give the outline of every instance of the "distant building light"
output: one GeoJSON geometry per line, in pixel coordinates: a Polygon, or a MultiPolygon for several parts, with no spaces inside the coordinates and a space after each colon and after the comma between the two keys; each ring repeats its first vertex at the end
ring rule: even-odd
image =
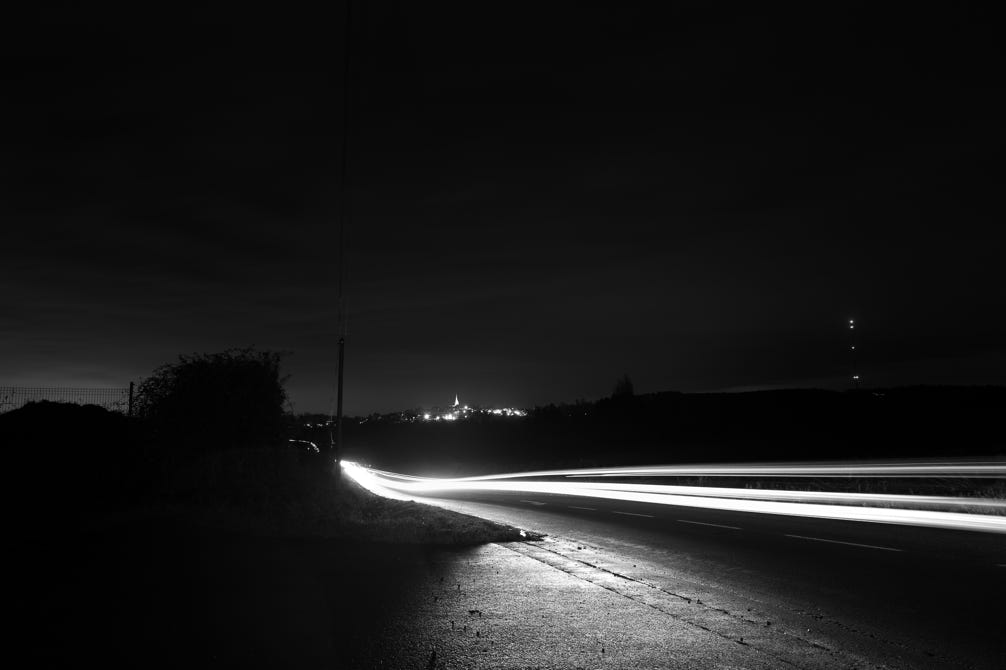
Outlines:
{"type": "Polygon", "coordinates": [[[423,415],[423,419],[427,421],[430,420],[431,416],[429,413],[424,413],[423,415]]]}
{"type": "Polygon", "coordinates": [[[853,375],[853,379],[855,380],[859,380],[859,375],[853,375]]]}

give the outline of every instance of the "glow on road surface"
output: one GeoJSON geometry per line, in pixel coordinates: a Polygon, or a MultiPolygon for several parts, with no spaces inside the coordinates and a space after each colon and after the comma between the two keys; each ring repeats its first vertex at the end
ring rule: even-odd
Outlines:
{"type": "MultiPolygon", "coordinates": [[[[973,514],[945,509],[978,507],[995,512],[1006,512],[1006,500],[886,494],[868,494],[813,491],[794,491],[572,481],[526,481],[532,472],[482,477],[444,479],[416,477],[370,469],[351,462],[342,461],[343,470],[359,484],[376,494],[400,500],[412,500],[453,493],[490,492],[526,493],[572,496],[664,505],[857,521],[911,525],[964,530],[1006,533],[1006,517],[989,514],[973,514]],[[898,505],[911,507],[938,506],[943,509],[905,509],[898,505]],[[878,508],[877,503],[891,506],[878,508]]],[[[625,477],[627,469],[594,470],[547,471],[548,476],[584,476],[593,471],[595,476],[616,472],[625,477]]],[[[744,469],[759,468],[760,475],[779,474],[783,469],[799,467],[809,469],[814,466],[735,466],[744,469]]],[[[654,468],[632,468],[633,472],[645,471],[652,476],[654,468]]],[[[716,466],[723,475],[733,466],[716,466]]],[[[1001,464],[981,464],[1001,469],[1001,464]]],[[[687,468],[694,474],[696,468],[687,468]]]]}

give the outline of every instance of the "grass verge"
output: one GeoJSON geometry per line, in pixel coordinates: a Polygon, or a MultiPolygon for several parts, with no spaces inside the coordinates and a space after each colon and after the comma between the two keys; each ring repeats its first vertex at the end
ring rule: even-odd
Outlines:
{"type": "Polygon", "coordinates": [[[162,464],[156,484],[137,507],[125,513],[106,515],[94,525],[102,525],[137,516],[169,517],[209,529],[278,537],[309,537],[377,542],[446,545],[461,545],[541,539],[538,535],[513,527],[419,503],[385,499],[363,489],[349,478],[340,475],[320,457],[279,449],[260,449],[213,452],[162,464]]]}

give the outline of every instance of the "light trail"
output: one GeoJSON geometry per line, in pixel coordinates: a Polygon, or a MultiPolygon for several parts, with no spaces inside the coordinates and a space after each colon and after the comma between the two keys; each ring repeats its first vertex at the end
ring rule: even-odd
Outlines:
{"type": "Polygon", "coordinates": [[[342,460],[339,463],[343,471],[355,481],[364,488],[377,495],[391,499],[403,501],[412,501],[416,497],[401,493],[382,484],[382,477],[372,473],[375,472],[351,462],[342,460]]]}
{"type": "MultiPolygon", "coordinates": [[[[914,507],[954,508],[967,510],[981,508],[991,513],[1000,512],[1006,515],[1006,500],[988,498],[845,492],[783,490],[673,485],[635,484],[608,482],[563,482],[570,490],[595,489],[726,498],[769,500],[795,502],[829,503],[843,505],[868,505],[885,504],[894,506],[907,505],[914,507]]],[[[410,490],[424,490],[424,487],[475,490],[466,488],[467,483],[484,482],[488,485],[480,488],[486,490],[493,487],[488,483],[528,477],[534,473],[523,473],[443,479],[418,477],[368,469],[373,474],[383,479],[413,485],[410,490]]],[[[552,476],[562,473],[582,471],[547,471],[552,476]]],[[[541,490],[537,489],[515,489],[504,487],[495,490],[541,490]]]]}
{"type": "Polygon", "coordinates": [[[942,508],[979,508],[1006,513],[1006,500],[982,498],[841,492],[732,488],[668,485],[583,482],[569,483],[573,486],[584,489],[615,490],[710,497],[842,504],[851,505],[875,504],[905,505],[942,508]]]}
{"type": "MultiPolygon", "coordinates": [[[[472,481],[548,477],[619,477],[666,476],[809,477],[845,477],[928,478],[932,477],[949,478],[1006,478],[1006,461],[958,461],[948,460],[904,463],[877,462],[839,463],[719,464],[639,466],[536,471],[456,478],[460,481],[472,481]]],[[[390,473],[383,473],[405,479],[422,479],[390,473]]]]}
{"type": "MultiPolygon", "coordinates": [[[[372,470],[351,462],[342,461],[345,472],[362,486],[379,495],[405,500],[459,492],[498,492],[561,495],[676,506],[881,523],[898,524],[1001,533],[1006,533],[1006,516],[939,510],[872,506],[878,503],[890,505],[964,507],[983,506],[987,509],[1006,510],[1006,501],[949,497],[766,490],[569,481],[512,481],[512,474],[495,477],[442,479],[424,478],[372,470]]],[[[550,471],[552,476],[577,471],[550,471]]],[[[528,473],[520,473],[521,480],[528,473]]]]}

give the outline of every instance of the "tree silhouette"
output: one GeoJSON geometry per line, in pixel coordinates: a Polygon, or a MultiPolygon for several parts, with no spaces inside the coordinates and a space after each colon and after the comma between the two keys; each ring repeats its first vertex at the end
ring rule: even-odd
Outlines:
{"type": "Polygon", "coordinates": [[[137,398],[137,414],[148,423],[159,443],[174,449],[202,451],[216,449],[260,447],[277,444],[282,437],[286,426],[285,408],[286,396],[279,370],[281,357],[280,353],[247,349],[230,349],[221,353],[179,356],[179,362],[161,366],[140,385],[137,398]]]}
{"type": "Polygon", "coordinates": [[[621,378],[617,380],[611,395],[611,399],[626,398],[634,396],[634,389],[633,384],[628,374],[624,374],[621,378]]]}

